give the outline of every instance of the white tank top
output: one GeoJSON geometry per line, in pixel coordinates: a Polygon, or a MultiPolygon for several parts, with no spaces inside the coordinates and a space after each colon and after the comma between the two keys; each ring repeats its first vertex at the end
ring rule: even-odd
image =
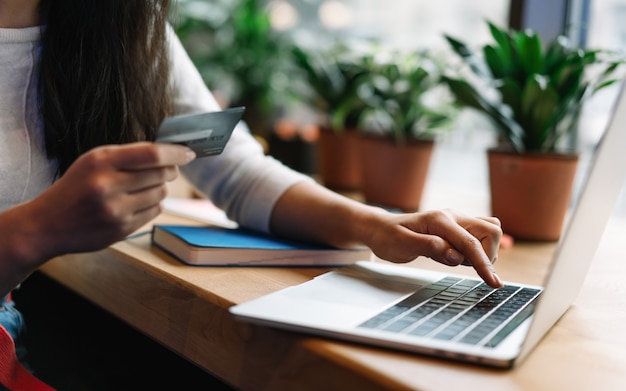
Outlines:
{"type": "Polygon", "coordinates": [[[23,29],[0,29],[0,213],[14,205],[34,198],[52,183],[56,169],[56,162],[48,160],[46,156],[43,134],[40,120],[36,111],[37,105],[36,101],[37,83],[35,78],[40,46],[40,28],[34,27],[23,29]]]}

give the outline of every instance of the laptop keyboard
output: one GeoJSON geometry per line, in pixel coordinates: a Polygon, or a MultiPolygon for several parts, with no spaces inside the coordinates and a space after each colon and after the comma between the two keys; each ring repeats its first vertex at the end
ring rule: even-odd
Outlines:
{"type": "Polygon", "coordinates": [[[443,340],[454,341],[467,344],[495,347],[500,342],[532,313],[536,299],[540,293],[539,289],[508,285],[496,290],[480,281],[453,277],[446,277],[420,290],[364,322],[359,327],[381,330],[443,340]]]}

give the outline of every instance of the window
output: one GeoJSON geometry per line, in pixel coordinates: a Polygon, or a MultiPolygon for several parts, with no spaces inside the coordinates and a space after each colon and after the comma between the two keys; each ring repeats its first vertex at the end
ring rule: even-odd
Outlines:
{"type": "Polygon", "coordinates": [[[429,1],[385,0],[321,0],[315,1],[289,0],[273,0],[268,3],[273,11],[273,24],[279,28],[292,30],[297,38],[309,43],[320,41],[320,34],[329,38],[356,39],[378,39],[393,47],[406,50],[437,47],[445,43],[442,37],[443,33],[461,36],[468,42],[481,43],[489,38],[488,32],[484,22],[487,19],[499,24],[507,24],[510,2],[498,0],[447,0],[429,1]]]}
{"type": "MultiPolygon", "coordinates": [[[[583,24],[587,18],[586,39],[586,45],[591,48],[601,48],[626,52],[626,26],[623,22],[626,17],[626,0],[587,0],[585,11],[589,14],[582,19],[583,24]]],[[[605,91],[601,91],[598,96],[590,101],[581,122],[580,141],[581,145],[594,145],[602,134],[611,113],[610,111],[618,93],[619,86],[614,86],[605,91]]]]}

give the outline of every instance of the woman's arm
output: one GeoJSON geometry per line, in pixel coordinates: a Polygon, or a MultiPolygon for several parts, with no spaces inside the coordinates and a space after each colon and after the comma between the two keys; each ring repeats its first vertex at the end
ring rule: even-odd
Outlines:
{"type": "Polygon", "coordinates": [[[409,262],[420,256],[427,256],[441,263],[452,266],[463,264],[473,266],[482,279],[493,287],[501,287],[502,283],[493,268],[502,234],[499,222],[496,218],[473,218],[451,210],[444,210],[421,213],[394,214],[379,208],[366,205],[335,193],[313,182],[302,182],[293,186],[285,192],[275,205],[271,218],[271,230],[280,235],[330,244],[338,247],[367,246],[380,258],[399,263],[409,262]]]}

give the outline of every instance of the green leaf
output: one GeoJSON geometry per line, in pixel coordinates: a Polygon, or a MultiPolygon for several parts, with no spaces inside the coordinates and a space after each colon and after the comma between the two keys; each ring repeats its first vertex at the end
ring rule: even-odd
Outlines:
{"type": "Polygon", "coordinates": [[[448,35],[444,35],[444,37],[448,42],[451,47],[460,57],[465,58],[469,58],[475,56],[475,53],[464,43],[448,35]]]}
{"type": "Polygon", "coordinates": [[[501,95],[502,102],[510,107],[513,112],[514,117],[518,118],[522,111],[521,105],[522,97],[522,89],[519,85],[514,79],[509,78],[502,80],[501,84],[497,88],[501,95]]]}
{"type": "Polygon", "coordinates": [[[585,69],[584,65],[575,59],[567,63],[563,63],[562,67],[555,72],[554,77],[550,78],[550,83],[553,87],[558,92],[562,100],[572,96],[581,89],[585,69]]]}
{"type": "Polygon", "coordinates": [[[523,91],[522,102],[522,109],[524,116],[524,126],[526,130],[526,139],[525,137],[526,148],[534,150],[541,149],[542,144],[548,139],[550,135],[552,119],[558,109],[559,101],[559,97],[555,90],[549,86],[543,77],[536,76],[529,79],[523,91]]]}
{"type": "Polygon", "coordinates": [[[472,108],[484,114],[493,121],[501,136],[509,142],[513,149],[519,152],[524,151],[524,146],[522,142],[522,137],[523,133],[517,124],[498,107],[484,99],[478,91],[466,81],[455,79],[448,77],[443,77],[442,80],[448,85],[456,100],[460,105],[472,108]]]}
{"type": "Polygon", "coordinates": [[[543,70],[543,59],[542,46],[539,38],[537,34],[531,31],[521,32],[516,34],[514,38],[515,44],[519,57],[518,59],[522,68],[526,74],[530,74],[541,73],[543,70]]]}
{"type": "MultiPolygon", "coordinates": [[[[488,26],[491,34],[497,44],[497,45],[494,49],[500,64],[499,68],[503,71],[503,76],[496,76],[499,77],[503,77],[507,75],[513,75],[516,71],[516,61],[517,61],[514,48],[512,44],[512,38],[508,31],[499,28],[494,24],[488,21],[488,26]]],[[[486,45],[485,48],[489,46],[491,45],[486,45]]]]}
{"type": "Polygon", "coordinates": [[[461,57],[461,58],[470,68],[477,75],[485,77],[490,77],[485,74],[484,66],[481,63],[479,56],[464,43],[448,35],[444,35],[444,37],[454,52],[461,57]]]}
{"type": "Polygon", "coordinates": [[[508,76],[512,67],[503,60],[503,56],[499,50],[490,45],[486,45],[483,50],[486,62],[492,74],[496,78],[502,78],[508,76]]]}

